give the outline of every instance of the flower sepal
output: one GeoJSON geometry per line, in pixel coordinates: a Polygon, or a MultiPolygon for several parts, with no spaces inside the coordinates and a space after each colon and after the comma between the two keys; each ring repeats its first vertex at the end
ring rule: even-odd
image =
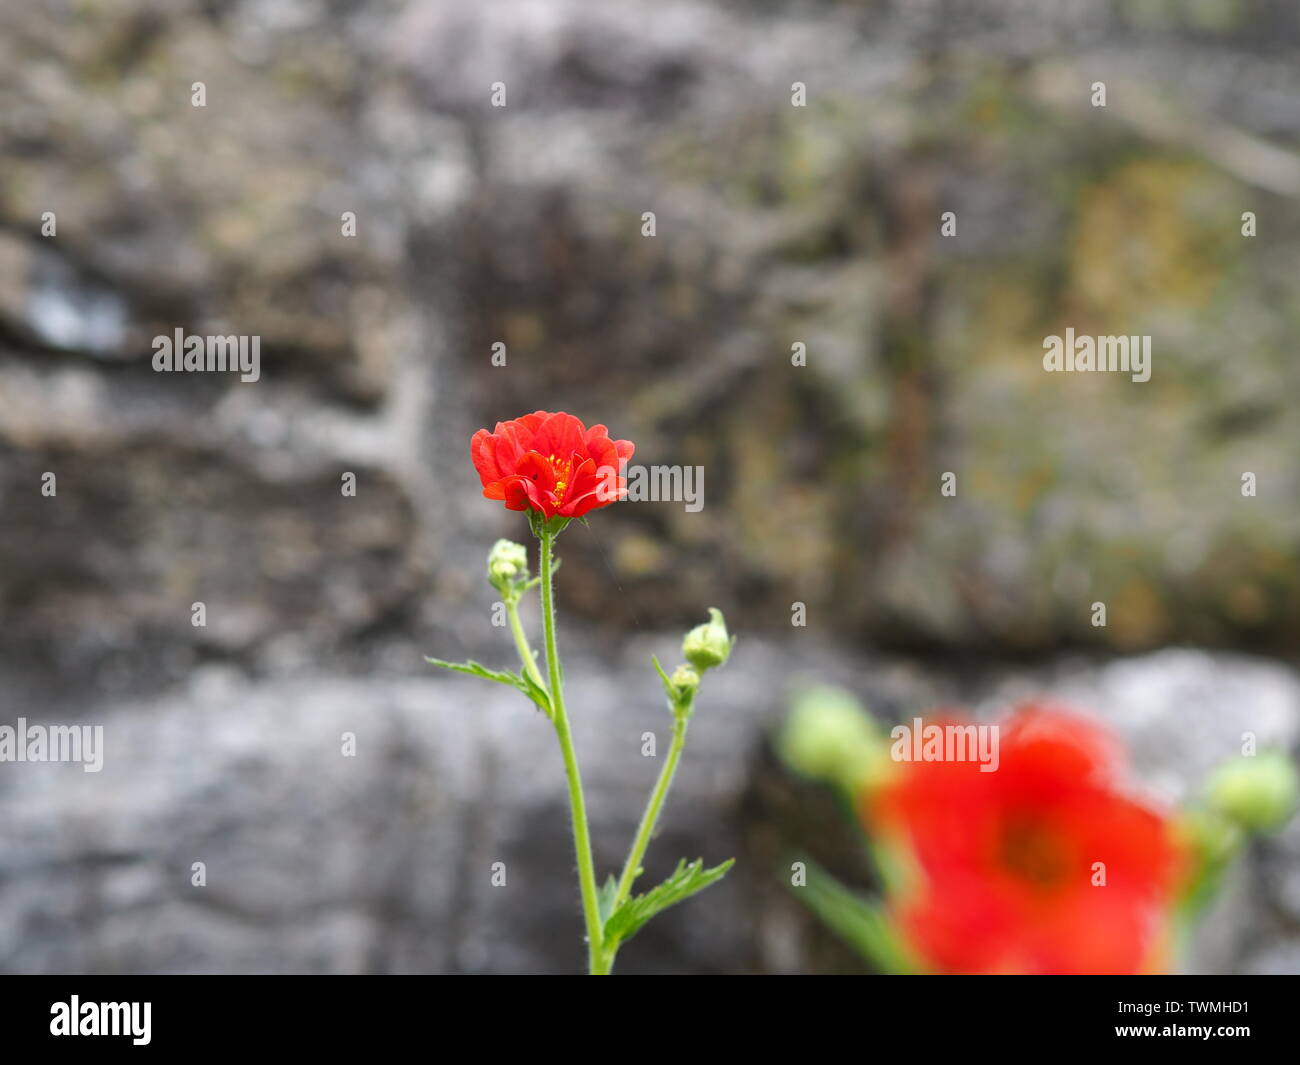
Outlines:
{"type": "Polygon", "coordinates": [[[541,511],[531,509],[527,512],[531,531],[539,540],[547,536],[555,538],[564,530],[573,519],[557,515],[548,519],[541,511]]]}

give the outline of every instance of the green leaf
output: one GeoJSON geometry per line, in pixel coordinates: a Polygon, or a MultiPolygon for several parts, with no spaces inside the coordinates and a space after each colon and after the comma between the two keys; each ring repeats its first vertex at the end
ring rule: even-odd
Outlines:
{"type": "Polygon", "coordinates": [[[807,866],[807,880],[804,886],[790,888],[818,918],[879,971],[889,974],[910,974],[918,971],[918,964],[898,936],[880,906],[856,895],[811,861],[807,866]]]}
{"type": "Polygon", "coordinates": [[[630,898],[605,920],[603,938],[607,945],[624,942],[632,937],[648,921],[659,913],[695,894],[723,877],[734,863],[734,858],[710,869],[704,869],[702,858],[688,864],[683,859],[669,878],[646,893],[630,898]]]}
{"type": "Polygon", "coordinates": [[[614,900],[617,893],[618,883],[615,877],[611,874],[599,891],[597,896],[598,910],[602,925],[607,921],[613,906],[614,900]]]}
{"type": "Polygon", "coordinates": [[[454,663],[431,657],[426,656],[425,660],[434,665],[454,671],[483,678],[505,684],[526,691],[523,685],[522,679],[518,674],[504,670],[494,670],[484,666],[472,660],[462,663],[454,663]]]}
{"type": "Polygon", "coordinates": [[[426,656],[425,660],[431,664],[457,672],[479,677],[508,685],[523,693],[532,701],[549,717],[551,716],[550,698],[546,690],[538,686],[530,676],[506,670],[494,670],[474,661],[455,663],[426,656]]]}
{"type": "Polygon", "coordinates": [[[521,689],[549,718],[552,714],[549,694],[545,688],[539,686],[528,671],[524,671],[520,676],[521,684],[521,689]]]}

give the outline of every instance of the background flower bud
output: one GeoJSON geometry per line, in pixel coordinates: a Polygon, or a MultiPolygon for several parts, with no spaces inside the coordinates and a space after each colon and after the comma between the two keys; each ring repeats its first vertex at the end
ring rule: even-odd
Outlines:
{"type": "Polygon", "coordinates": [[[729,636],[723,615],[717,608],[708,608],[712,620],[689,631],[683,642],[683,654],[689,664],[700,672],[724,664],[728,659],[734,640],[729,636]]]}
{"type": "Polygon", "coordinates": [[[873,776],[883,760],[888,758],[887,747],[874,722],[852,695],[840,689],[824,686],[807,689],[797,696],[778,741],[779,754],[788,765],[801,774],[842,787],[849,793],[854,793],[873,776]]]}
{"type": "Polygon", "coordinates": [[[1247,829],[1254,831],[1265,831],[1278,828],[1290,817],[1296,806],[1298,786],[1296,769],[1287,755],[1279,751],[1267,751],[1256,756],[1239,758],[1218,768],[1209,779],[1208,793],[1212,806],[1247,829]]]}

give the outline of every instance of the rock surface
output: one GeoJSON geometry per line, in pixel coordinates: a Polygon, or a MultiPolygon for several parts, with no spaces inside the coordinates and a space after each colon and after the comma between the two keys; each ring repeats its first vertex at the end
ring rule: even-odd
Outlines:
{"type": "MultiPolygon", "coordinates": [[[[356,7],[313,0],[58,0],[0,9],[0,719],[102,723],[110,746],[105,771],[1,765],[0,969],[15,971],[569,971],[581,965],[564,809],[550,734],[511,693],[426,674],[419,653],[500,655],[479,574],[488,544],[522,526],[480,501],[464,444],[474,428],[539,407],[567,408],[637,441],[640,462],[704,466],[706,506],[622,505],[566,535],[562,600],[601,863],[620,858],[652,771],[640,754],[641,732],[664,727],[643,653],[717,604],[745,639],[696,728],[657,855],[739,856],[737,874],[633,943],[624,967],[660,971],[788,971],[854,967],[767,873],[793,841],[844,852],[854,844],[829,807],[782,776],[764,745],[792,673],[842,679],[890,716],[953,698],[992,707],[1015,691],[1049,685],[1097,709],[1133,741],[1140,776],[1167,796],[1185,795],[1246,727],[1296,746],[1296,682],[1290,667],[1216,651],[1108,659],[1175,643],[1294,657],[1300,630],[1300,537],[1294,251],[1300,232],[1300,15],[1283,4],[1082,4],[814,3],[385,0],[356,7]],[[1151,382],[1043,374],[1042,337],[1065,329],[1154,337],[1151,382]],[[262,337],[259,381],[152,372],[151,340],[177,330],[262,337]],[[508,888],[486,888],[493,860],[508,862],[508,888]],[[191,862],[207,862],[208,887],[190,887],[191,862]],[[1087,104],[1095,80],[1110,89],[1105,110],[1087,104]],[[939,237],[940,212],[956,212],[957,236],[939,237]],[[339,756],[343,731],[358,734],[357,758],[339,756]],[[809,628],[790,630],[794,602],[807,605],[809,628]],[[956,498],[937,492],[944,471],[958,474],[956,498]],[[1241,236],[1241,212],[1257,213],[1258,236],[1241,236]]],[[[1252,853],[1192,967],[1300,970],[1300,828],[1252,853]]]]}
{"type": "MultiPolygon", "coordinates": [[[[71,21],[72,4],[7,9],[0,55],[0,143],[9,166],[0,199],[0,441],[24,455],[0,466],[0,494],[29,506],[0,547],[44,538],[57,517],[32,494],[31,472],[128,463],[140,447],[160,451],[157,487],[173,510],[188,468],[160,457],[177,446],[203,465],[321,495],[321,513],[295,502],[305,528],[329,521],[323,483],[351,469],[406,497],[417,523],[380,534],[393,573],[375,601],[344,611],[326,644],[392,609],[419,611],[434,543],[483,526],[445,506],[467,483],[463,440],[475,427],[540,406],[572,408],[638,441],[642,462],[705,467],[705,510],[650,503],[607,522],[608,561],[584,548],[570,562],[594,574],[613,568],[627,592],[593,580],[572,606],[590,616],[682,625],[699,609],[679,589],[715,583],[730,616],[747,627],[780,631],[793,601],[809,603],[811,624],[910,647],[1038,652],[1079,644],[1129,651],[1178,641],[1293,650],[1300,627],[1299,423],[1288,405],[1299,383],[1290,344],[1297,295],[1285,282],[1300,229],[1300,118],[1281,103],[1299,92],[1296,14],[1259,0],[1210,15],[1137,0],[1042,11],[1010,0],[963,19],[946,4],[755,6],[681,0],[648,6],[581,0],[375,4],[348,14],[312,0],[181,4],[129,0],[71,21]],[[263,378],[255,385],[150,372],[150,338],[177,329],[262,336],[263,378]],[[1042,373],[1042,339],[1064,331],[1153,336],[1152,380],[1042,373]],[[1110,87],[1106,109],[1087,105],[1096,79],[1110,87]],[[955,212],[956,237],[938,236],[942,211],[955,212]],[[1242,237],[1241,211],[1256,212],[1258,236],[1242,237]],[[792,82],[807,84],[808,106],[791,107],[792,82]],[[957,474],[956,498],[938,493],[945,472],[957,474]],[[490,106],[492,83],[505,84],[507,107],[490,106]],[[644,211],[656,213],[656,237],[641,236],[644,211]],[[808,366],[791,366],[794,343],[807,345],[808,366]],[[1108,604],[1107,627],[1091,624],[1096,601],[1108,604]],[[1242,473],[1255,474],[1258,495],[1242,497],[1242,473]],[[496,342],[508,349],[506,369],[489,361],[496,342]]],[[[185,583],[247,586],[246,561],[216,555],[164,593],[160,565],[138,558],[111,575],[96,568],[118,530],[111,519],[84,553],[85,579],[119,593],[125,573],[152,569],[141,593],[174,610],[185,583]]],[[[85,595],[55,581],[0,603],[13,623],[41,613],[76,627],[85,595]]]]}
{"type": "MultiPolygon", "coordinates": [[[[367,678],[314,672],[256,683],[225,666],[209,665],[155,699],[106,704],[83,722],[105,724],[105,764],[98,774],[70,765],[9,766],[0,776],[0,796],[9,824],[0,867],[0,967],[17,972],[563,972],[582,968],[581,931],[560,762],[549,727],[520,695],[482,682],[439,677],[367,678]],[[192,884],[194,862],[204,862],[205,887],[192,884]],[[343,756],[345,732],[356,735],[355,757],[343,756]],[[504,863],[505,884],[492,884],[497,862],[504,863]]],[[[710,677],[646,875],[665,876],[678,855],[738,859],[733,875],[647,929],[624,950],[619,967],[628,972],[774,972],[858,966],[785,891],[779,858],[794,854],[852,870],[862,863],[853,833],[818,789],[798,785],[774,766],[765,746],[791,688],[804,679],[841,680],[889,716],[902,717],[963,696],[990,712],[1021,696],[1051,692],[1100,711],[1133,751],[1135,780],[1159,799],[1193,795],[1206,769],[1236,753],[1242,731],[1292,750],[1300,739],[1300,680],[1291,670],[1254,660],[1174,650],[1097,667],[1079,663],[1047,674],[985,677],[953,684],[911,663],[826,652],[794,656],[788,647],[747,639],[725,670],[710,677]]],[[[617,869],[659,762],[642,754],[645,732],[655,733],[661,757],[669,728],[646,657],[673,653],[671,638],[645,638],[612,658],[578,642],[569,657],[570,694],[601,871],[617,869]]],[[[1257,971],[1292,967],[1297,950],[1295,833],[1253,850],[1185,959],[1192,971],[1257,971]]]]}

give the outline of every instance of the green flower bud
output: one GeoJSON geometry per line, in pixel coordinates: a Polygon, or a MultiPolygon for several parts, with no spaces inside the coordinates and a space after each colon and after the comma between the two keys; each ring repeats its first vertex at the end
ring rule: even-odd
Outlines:
{"type": "Polygon", "coordinates": [[[873,721],[852,695],[838,688],[820,686],[810,688],[797,696],[778,741],[778,750],[785,763],[801,774],[843,787],[847,792],[854,793],[873,777],[883,762],[888,762],[888,748],[873,721]]]}
{"type": "Polygon", "coordinates": [[[689,700],[698,688],[700,684],[700,674],[689,665],[683,664],[676,668],[670,679],[670,684],[676,692],[681,700],[689,700]]]}
{"type": "Polygon", "coordinates": [[[500,538],[492,548],[488,557],[488,576],[491,583],[498,587],[519,579],[526,579],[528,574],[527,550],[524,545],[500,538]]]}
{"type": "Polygon", "coordinates": [[[1281,751],[1268,751],[1256,756],[1239,758],[1218,768],[1211,776],[1208,788],[1209,800],[1214,807],[1249,831],[1267,831],[1279,828],[1289,819],[1296,806],[1298,786],[1296,769],[1289,757],[1281,751]]]}
{"type": "Polygon", "coordinates": [[[683,643],[683,655],[696,670],[702,672],[710,668],[723,665],[728,658],[735,640],[728,634],[723,614],[716,608],[708,608],[711,618],[709,622],[693,628],[686,636],[683,643]]]}

